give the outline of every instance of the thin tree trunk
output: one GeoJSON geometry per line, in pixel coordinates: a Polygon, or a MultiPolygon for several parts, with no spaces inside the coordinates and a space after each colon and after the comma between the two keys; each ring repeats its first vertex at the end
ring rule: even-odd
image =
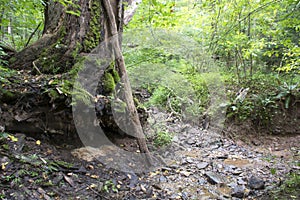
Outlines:
{"type": "Polygon", "coordinates": [[[113,10],[110,1],[104,0],[104,6],[108,16],[109,25],[112,37],[113,48],[116,58],[117,65],[119,69],[118,72],[119,72],[119,76],[123,79],[124,89],[124,99],[128,109],[129,113],[130,122],[132,123],[133,127],[133,133],[137,139],[141,153],[145,153],[148,163],[148,164],[152,164],[152,158],[148,149],[143,131],[139,118],[134,102],[132,95],[132,90],[130,85],[128,76],[126,70],[125,64],[119,41],[117,26],[113,10]]]}
{"type": "MultiPolygon", "coordinates": [[[[248,38],[250,42],[251,36],[251,15],[249,15],[248,20],[248,38]]],[[[251,53],[250,58],[250,70],[249,68],[250,72],[250,77],[252,77],[253,71],[253,58],[251,53]]]]}

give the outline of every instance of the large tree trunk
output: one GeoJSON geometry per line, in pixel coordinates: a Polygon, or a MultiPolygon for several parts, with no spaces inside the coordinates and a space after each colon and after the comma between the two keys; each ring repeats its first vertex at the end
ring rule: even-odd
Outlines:
{"type": "MultiPolygon", "coordinates": [[[[90,61],[94,57],[89,55],[87,60],[82,61],[83,57],[91,53],[112,52],[111,58],[116,59],[120,58],[113,58],[114,54],[119,53],[115,51],[113,46],[108,45],[104,46],[111,49],[107,51],[99,51],[99,44],[111,41],[112,36],[115,37],[108,20],[107,13],[101,1],[95,0],[80,0],[74,5],[70,5],[66,7],[53,0],[47,0],[45,10],[45,24],[42,38],[30,46],[15,54],[10,60],[10,66],[17,70],[22,70],[29,73],[25,76],[21,73],[15,77],[11,77],[10,84],[0,90],[0,126],[4,126],[7,131],[17,132],[49,134],[64,140],[76,138],[75,131],[74,118],[70,104],[72,100],[70,96],[74,78],[74,67],[90,61]]],[[[103,69],[99,69],[100,78],[96,82],[88,83],[83,83],[89,87],[96,84],[97,90],[93,91],[87,91],[91,97],[98,100],[91,112],[96,110],[101,126],[112,132],[122,130],[117,126],[121,123],[114,121],[108,96],[115,94],[114,88],[110,86],[106,85],[112,82],[114,87],[120,79],[117,75],[123,76],[125,68],[119,69],[113,62],[109,67],[103,69]],[[101,105],[105,101],[105,106],[96,106],[100,102],[101,105]],[[112,80],[106,81],[107,77],[112,77],[112,80]]],[[[121,36],[123,20],[123,7],[117,4],[123,2],[120,0],[109,0],[115,20],[116,28],[119,35],[121,36]]],[[[141,127],[139,127],[138,141],[142,153],[149,153],[147,148],[141,127]]],[[[131,90],[122,92],[132,98],[131,90]]],[[[134,121],[138,120],[137,125],[141,126],[138,118],[134,121]]],[[[96,55],[100,60],[102,55],[96,55]]],[[[94,116],[87,116],[92,120],[94,116]]],[[[84,77],[86,81],[90,77],[84,77]]],[[[128,81],[126,88],[128,88],[128,81]]]]}
{"type": "MultiPolygon", "coordinates": [[[[45,24],[42,38],[30,46],[17,53],[10,61],[10,66],[16,69],[27,69],[32,68],[33,64],[43,73],[60,73],[69,71],[74,65],[79,55],[84,55],[88,53],[108,37],[106,27],[106,20],[100,0],[80,0],[74,5],[63,6],[58,1],[50,0],[46,2],[45,13],[45,24]],[[78,13],[78,15],[70,13],[78,13]]],[[[118,23],[118,28],[121,33],[122,27],[122,23],[118,23]]],[[[116,10],[117,8],[117,0],[112,0],[116,10]]]]}

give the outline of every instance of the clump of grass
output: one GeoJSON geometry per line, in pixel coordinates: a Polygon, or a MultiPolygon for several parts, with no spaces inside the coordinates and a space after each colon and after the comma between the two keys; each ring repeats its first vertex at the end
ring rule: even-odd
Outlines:
{"type": "Polygon", "coordinates": [[[171,144],[173,138],[173,134],[166,131],[160,131],[158,132],[157,132],[155,137],[154,140],[154,145],[157,147],[161,147],[166,146],[170,144],[171,144]]]}

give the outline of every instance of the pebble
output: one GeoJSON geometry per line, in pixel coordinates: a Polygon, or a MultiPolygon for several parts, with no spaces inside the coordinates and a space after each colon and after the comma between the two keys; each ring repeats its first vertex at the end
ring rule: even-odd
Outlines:
{"type": "Polygon", "coordinates": [[[206,175],[208,179],[208,183],[209,182],[212,184],[224,184],[225,181],[223,177],[218,174],[214,172],[206,172],[205,175],[206,175]]]}
{"type": "Polygon", "coordinates": [[[248,182],[244,181],[242,177],[239,177],[237,183],[240,185],[246,185],[247,183],[248,182]]]}
{"type": "Polygon", "coordinates": [[[180,174],[186,176],[186,177],[190,176],[191,172],[183,171],[181,171],[180,174]]]}
{"type": "Polygon", "coordinates": [[[206,162],[200,162],[202,163],[198,163],[197,166],[198,169],[204,169],[210,164],[206,162]]]}
{"type": "Polygon", "coordinates": [[[265,185],[265,182],[261,179],[255,176],[251,176],[248,181],[248,184],[251,189],[257,189],[255,190],[264,189],[265,185]]]}
{"type": "Polygon", "coordinates": [[[167,180],[165,176],[160,176],[159,179],[160,182],[167,182],[167,180]]]}
{"type": "Polygon", "coordinates": [[[188,139],[187,144],[192,145],[196,143],[194,139],[188,139]]]}
{"type": "Polygon", "coordinates": [[[235,186],[233,189],[232,193],[231,194],[232,197],[240,198],[244,198],[245,194],[245,187],[243,186],[235,186]]]}

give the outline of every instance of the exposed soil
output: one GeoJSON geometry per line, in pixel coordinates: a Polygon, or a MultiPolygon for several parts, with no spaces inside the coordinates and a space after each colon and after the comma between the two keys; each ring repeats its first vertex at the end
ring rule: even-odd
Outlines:
{"type": "MultiPolygon", "coordinates": [[[[166,122],[168,130],[177,133],[174,137],[172,144],[167,147],[157,150],[149,144],[154,156],[160,155],[167,165],[155,168],[150,171],[137,173],[130,170],[129,163],[124,163],[124,170],[116,170],[112,165],[102,162],[101,156],[111,161],[115,159],[116,151],[121,147],[126,150],[134,152],[138,150],[135,139],[125,137],[115,138],[114,142],[116,146],[107,146],[99,148],[86,147],[78,148],[70,143],[57,146],[33,138],[20,133],[12,135],[2,135],[0,142],[0,156],[1,168],[0,183],[2,199],[146,199],[265,199],[268,191],[276,189],[284,180],[286,175],[291,172],[299,172],[300,142],[300,135],[290,135],[285,137],[277,136],[262,136],[258,138],[252,137],[246,142],[239,140],[234,141],[218,134],[200,129],[175,120],[166,122]]],[[[158,112],[154,117],[167,119],[169,115],[158,112]]]]}

